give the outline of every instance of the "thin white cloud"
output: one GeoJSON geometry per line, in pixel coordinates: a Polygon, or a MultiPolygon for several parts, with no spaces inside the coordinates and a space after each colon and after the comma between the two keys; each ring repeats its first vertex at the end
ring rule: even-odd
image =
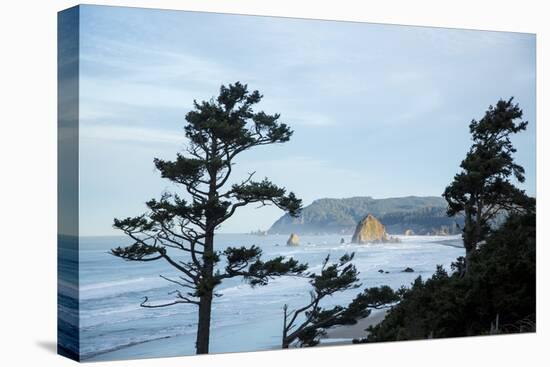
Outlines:
{"type": "Polygon", "coordinates": [[[147,106],[163,108],[163,107],[174,108],[180,107],[184,105],[191,107],[193,99],[197,97],[197,91],[187,89],[183,87],[173,87],[139,83],[113,79],[102,79],[95,77],[87,76],[83,76],[80,81],[81,95],[81,103],[85,104],[88,101],[103,101],[128,105],[147,106]]]}
{"type": "Polygon", "coordinates": [[[122,125],[109,125],[85,124],[80,125],[80,137],[84,139],[88,139],[106,141],[144,143],[159,143],[166,144],[181,145],[185,139],[183,131],[174,131],[163,129],[147,128],[122,125]]]}

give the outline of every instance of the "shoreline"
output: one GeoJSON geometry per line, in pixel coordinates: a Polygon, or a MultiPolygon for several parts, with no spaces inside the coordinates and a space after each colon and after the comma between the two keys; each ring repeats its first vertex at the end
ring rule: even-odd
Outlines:
{"type": "Polygon", "coordinates": [[[369,333],[365,330],[370,326],[374,326],[383,321],[388,311],[389,310],[374,310],[368,317],[358,320],[357,324],[349,325],[341,325],[335,326],[326,330],[326,334],[320,338],[322,344],[326,345],[329,344],[346,344],[351,343],[353,339],[357,339],[366,338],[369,333]]]}
{"type": "MultiPolygon", "coordinates": [[[[81,344],[86,346],[83,360],[90,362],[121,359],[194,355],[195,331],[191,325],[195,317],[193,313],[182,310],[176,321],[171,316],[155,311],[144,311],[135,307],[134,298],[146,290],[159,297],[163,295],[163,289],[153,276],[162,271],[161,263],[152,269],[143,282],[126,284],[112,277],[96,279],[92,267],[85,269],[86,280],[97,287],[86,288],[81,306],[91,320],[89,325],[81,331],[81,344]],[[111,325],[112,315],[99,313],[97,321],[90,318],[96,315],[95,305],[102,299],[107,300],[100,310],[125,307],[121,315],[130,319],[111,325]],[[156,328],[162,332],[149,337],[170,334],[170,338],[158,340],[144,340],[150,336],[132,334],[131,329],[148,331],[156,328]],[[111,341],[104,340],[101,335],[113,330],[117,331],[111,341]]],[[[299,283],[283,277],[260,289],[253,290],[239,282],[225,284],[222,290],[224,297],[216,303],[216,322],[211,331],[211,354],[280,349],[281,317],[280,303],[287,302],[301,304],[305,300],[308,287],[305,282],[299,283]]],[[[461,249],[440,245],[442,241],[453,239],[441,237],[410,236],[397,246],[356,246],[357,254],[354,261],[358,269],[367,275],[365,286],[386,284],[393,288],[412,283],[419,274],[428,276],[432,274],[436,264],[448,264],[462,253],[461,249]],[[407,266],[415,269],[414,273],[401,272],[407,266]],[[379,274],[380,266],[390,272],[379,274]]],[[[326,251],[336,256],[346,253],[355,247],[339,244],[340,236],[331,236],[304,238],[312,242],[311,246],[306,245],[296,248],[278,247],[277,242],[281,237],[266,237],[263,248],[269,256],[282,254],[295,257],[317,267],[322,261],[326,251]]],[[[353,325],[339,325],[326,330],[326,335],[320,337],[320,346],[343,345],[352,345],[352,340],[369,337],[365,329],[381,322],[385,317],[387,311],[374,309],[370,315],[353,325]]],[[[135,279],[134,271],[103,255],[103,251],[91,252],[94,261],[102,266],[106,264],[120,272],[123,279],[135,279]]],[[[94,250],[109,249],[111,239],[90,241],[84,244],[94,250]]],[[[237,239],[245,244],[254,244],[254,236],[238,235],[237,239]]],[[[236,238],[220,236],[221,240],[229,242],[236,238]]],[[[347,297],[340,302],[337,297],[333,303],[347,303],[347,297]]],[[[181,311],[173,310],[178,316],[181,311]]]]}

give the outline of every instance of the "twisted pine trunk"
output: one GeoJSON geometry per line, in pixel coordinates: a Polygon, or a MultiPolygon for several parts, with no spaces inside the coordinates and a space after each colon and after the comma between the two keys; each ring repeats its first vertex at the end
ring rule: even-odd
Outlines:
{"type": "Polygon", "coordinates": [[[212,229],[205,239],[205,246],[203,258],[203,262],[204,266],[202,270],[202,283],[203,287],[199,302],[199,310],[197,334],[196,345],[196,350],[197,354],[205,354],[209,353],[209,340],[210,332],[211,314],[213,295],[212,283],[214,266],[212,256],[214,249],[213,243],[214,235],[212,229]]]}
{"type": "Polygon", "coordinates": [[[200,297],[199,311],[199,315],[197,335],[196,344],[196,350],[197,354],[209,354],[209,344],[210,328],[211,314],[212,300],[213,296],[211,291],[200,297]]]}
{"type": "Polygon", "coordinates": [[[473,218],[475,214],[473,209],[470,205],[465,208],[465,222],[463,232],[463,240],[465,251],[465,256],[463,273],[460,275],[465,276],[469,274],[470,264],[472,255],[477,245],[479,234],[479,222],[474,222],[473,218]]]}
{"type": "MultiPolygon", "coordinates": [[[[214,241],[215,219],[211,213],[207,209],[205,222],[206,226],[202,268],[201,275],[201,287],[200,292],[198,326],[197,330],[196,349],[197,354],[209,354],[209,342],[212,306],[214,282],[213,283],[214,269],[214,241]]],[[[209,170],[210,178],[208,196],[208,202],[211,206],[216,201],[217,193],[217,170],[209,170]]],[[[217,151],[215,141],[212,146],[213,152],[217,151]]]]}
{"type": "Polygon", "coordinates": [[[283,308],[284,312],[283,325],[283,330],[282,341],[281,346],[282,344],[282,349],[288,349],[289,347],[289,345],[287,337],[287,333],[288,329],[287,325],[288,311],[288,306],[286,303],[283,308]]]}

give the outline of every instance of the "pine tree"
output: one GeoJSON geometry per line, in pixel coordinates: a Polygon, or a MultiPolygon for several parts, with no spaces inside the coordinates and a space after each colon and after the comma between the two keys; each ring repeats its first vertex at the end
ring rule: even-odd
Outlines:
{"type": "Polygon", "coordinates": [[[296,341],[298,346],[316,346],[319,342],[319,337],[325,334],[327,328],[337,325],[355,324],[358,320],[369,316],[372,309],[379,309],[387,307],[400,299],[399,292],[395,292],[388,286],[369,288],[358,294],[349,305],[345,306],[338,305],[330,308],[323,308],[322,300],[339,292],[359,288],[358,272],[352,262],[354,255],[354,254],[342,256],[337,263],[329,264],[330,256],[325,257],[320,274],[310,274],[310,284],[313,289],[310,293],[311,298],[309,304],[289,312],[287,304],[283,307],[284,313],[282,344],[284,350],[296,341]]]}
{"type": "Polygon", "coordinates": [[[256,113],[252,108],[261,101],[262,95],[257,91],[249,92],[247,86],[238,82],[233,85],[221,86],[218,98],[199,103],[194,100],[194,109],[186,115],[185,135],[188,139],[186,152],[178,153],[174,161],[155,159],[154,163],[161,176],[182,188],[185,196],[175,193],[165,193],[158,199],[147,201],[148,212],[140,216],[114,220],[114,227],[122,231],[134,241],[131,246],[111,249],[112,254],[125,260],[143,262],[162,260],[180,272],[178,279],[162,277],[176,286],[174,301],[161,304],[151,304],[146,296],[140,306],[149,308],[164,307],[180,304],[190,304],[198,306],[198,322],[196,344],[196,353],[201,354],[208,353],[212,304],[216,287],[225,279],[241,277],[253,286],[267,284],[271,278],[284,275],[298,275],[306,272],[307,266],[281,256],[265,261],[261,259],[262,252],[259,247],[229,247],[222,251],[214,249],[214,240],[216,229],[235,214],[239,208],[254,203],[262,205],[274,205],[294,216],[299,215],[302,200],[266,179],[255,181],[252,173],[238,184],[229,185],[235,158],[241,153],[256,147],[287,142],[294,132],[285,124],[279,122],[279,114],[269,115],[262,111],[256,113]],[[175,257],[185,253],[184,260],[175,257]]]}
{"type": "Polygon", "coordinates": [[[499,100],[495,107],[490,106],[481,120],[472,120],[469,127],[473,140],[473,144],[461,164],[461,172],[455,175],[453,182],[445,189],[443,196],[448,204],[447,215],[452,216],[459,214],[464,215],[463,240],[466,253],[464,260],[464,273],[468,274],[468,265],[471,255],[485,238],[489,232],[491,222],[501,213],[523,212],[534,205],[534,200],[528,197],[524,191],[514,186],[511,179],[515,178],[520,183],[524,182],[524,168],[515,162],[513,155],[516,151],[511,141],[511,136],[526,129],[528,121],[521,121],[523,113],[517,104],[513,104],[513,97],[508,100],[499,100]]]}

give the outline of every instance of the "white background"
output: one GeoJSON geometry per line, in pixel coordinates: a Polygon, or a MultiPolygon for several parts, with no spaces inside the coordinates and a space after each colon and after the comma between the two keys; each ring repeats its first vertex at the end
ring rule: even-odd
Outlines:
{"type": "MultiPolygon", "coordinates": [[[[0,175],[0,257],[0,366],[67,366],[76,363],[55,355],[56,325],[56,12],[78,3],[71,1],[4,1],[1,6],[0,33],[0,87],[2,92],[0,107],[0,175]]],[[[490,366],[541,365],[549,362],[548,271],[544,266],[550,259],[544,245],[548,243],[548,197],[544,187],[548,185],[547,150],[542,143],[549,138],[544,113],[548,111],[549,66],[550,48],[549,9],[545,9],[545,1],[467,1],[346,1],[228,0],[160,1],[94,1],[98,4],[122,5],[251,14],[465,28],[514,31],[537,33],[537,136],[538,260],[538,289],[537,335],[528,335],[466,338],[461,339],[394,343],[284,351],[246,353],[94,364],[100,366],[179,366],[183,364],[197,366],[288,366],[292,365],[323,366],[353,365],[390,366],[396,365],[449,366],[481,365],[490,366]]]]}

